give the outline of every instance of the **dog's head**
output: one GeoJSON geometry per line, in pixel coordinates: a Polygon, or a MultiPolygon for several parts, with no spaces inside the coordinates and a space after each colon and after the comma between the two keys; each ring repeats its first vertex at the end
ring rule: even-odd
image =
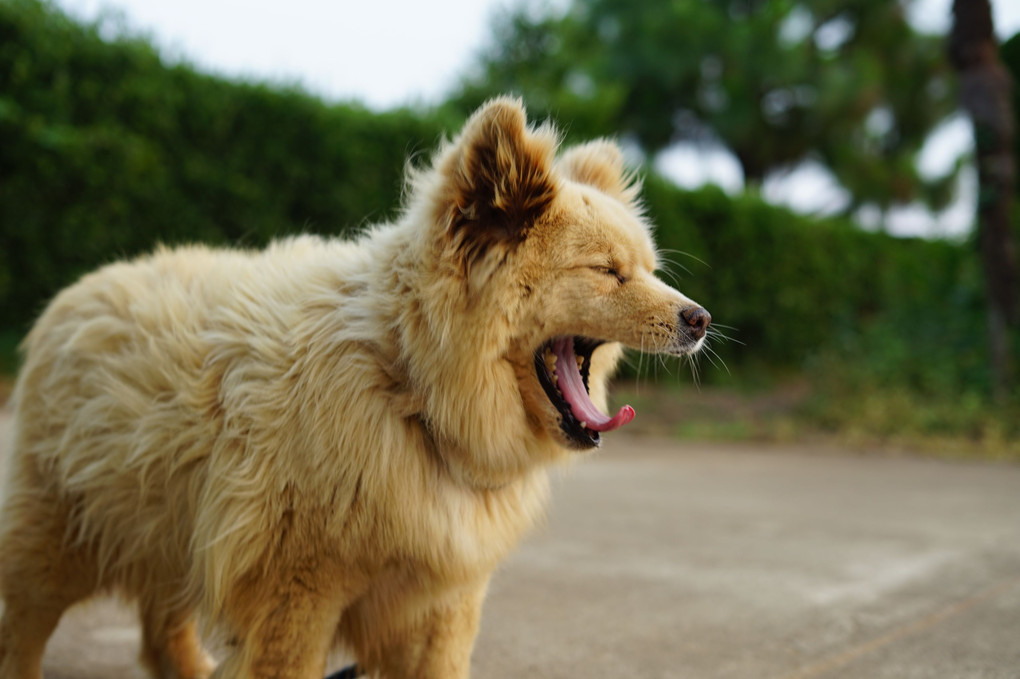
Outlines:
{"type": "MultiPolygon", "coordinates": [[[[424,190],[428,192],[437,269],[460,289],[444,288],[446,313],[457,307],[462,326],[456,331],[469,345],[462,348],[513,369],[513,396],[532,430],[572,449],[585,449],[598,445],[600,433],[624,425],[634,414],[628,406],[611,416],[605,414],[605,382],[625,345],[646,352],[689,355],[701,348],[710,319],[707,311],[656,277],[657,257],[648,224],[638,203],[638,188],[625,169],[622,154],[612,142],[598,141],[571,148],[556,157],[558,137],[550,127],[529,128],[521,102],[503,97],[487,104],[474,114],[458,137],[442,152],[424,190]]],[[[498,379],[490,369],[478,378],[490,381],[498,379]]],[[[503,414],[512,415],[516,409],[507,405],[503,414]]]]}

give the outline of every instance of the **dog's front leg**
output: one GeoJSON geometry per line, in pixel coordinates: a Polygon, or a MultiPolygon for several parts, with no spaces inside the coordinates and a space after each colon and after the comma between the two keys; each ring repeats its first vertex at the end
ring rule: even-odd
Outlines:
{"type": "Polygon", "coordinates": [[[212,679],[320,679],[324,676],[327,656],[344,603],[344,598],[323,588],[309,587],[307,581],[297,577],[286,581],[282,575],[277,578],[260,578],[258,582],[248,582],[231,597],[226,616],[234,633],[227,655],[212,675],[212,679]]]}
{"type": "Polygon", "coordinates": [[[371,677],[382,679],[467,679],[470,674],[470,658],[478,628],[487,580],[477,585],[459,589],[437,601],[422,614],[416,615],[413,623],[408,623],[386,643],[375,647],[361,663],[371,677]]]}

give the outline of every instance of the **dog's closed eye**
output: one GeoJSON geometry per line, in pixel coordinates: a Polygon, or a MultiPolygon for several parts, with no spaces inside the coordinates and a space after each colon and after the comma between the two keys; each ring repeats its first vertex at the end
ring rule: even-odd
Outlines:
{"type": "Polygon", "coordinates": [[[591,268],[599,273],[615,277],[620,284],[625,283],[627,279],[616,268],[609,266],[592,266],[591,268]]]}

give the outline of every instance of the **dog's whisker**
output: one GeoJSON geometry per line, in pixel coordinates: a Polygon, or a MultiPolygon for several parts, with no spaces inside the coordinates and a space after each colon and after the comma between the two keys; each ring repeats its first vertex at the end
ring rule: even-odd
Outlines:
{"type": "Polygon", "coordinates": [[[729,369],[726,363],[717,352],[706,343],[703,347],[703,349],[706,353],[706,358],[718,369],[720,364],[727,374],[732,374],[729,369]],[[716,361],[717,358],[718,364],[716,361]]]}
{"type": "Polygon", "coordinates": [[[713,268],[703,260],[687,252],[681,250],[668,248],[660,248],[658,251],[662,253],[681,255],[692,259],[708,268],[713,268]]]}
{"type": "Polygon", "coordinates": [[[674,377],[673,376],[671,369],[668,363],[667,364],[666,356],[662,354],[658,354],[660,364],[661,364],[663,369],[670,378],[674,377]]]}
{"type": "Polygon", "coordinates": [[[686,357],[691,371],[693,383],[700,393],[701,383],[700,369],[697,360],[696,355],[690,355],[686,357]]]}
{"type": "Polygon", "coordinates": [[[635,383],[638,388],[641,388],[642,372],[641,374],[644,357],[644,335],[642,332],[641,339],[641,347],[636,352],[634,359],[636,361],[635,372],[635,383]]]}
{"type": "Polygon", "coordinates": [[[688,275],[693,277],[693,272],[686,266],[671,258],[667,258],[662,264],[659,270],[667,273],[674,277],[674,280],[679,280],[677,269],[681,270],[688,275]]]}
{"type": "Polygon", "coordinates": [[[707,335],[708,338],[717,338],[721,340],[735,343],[743,346],[747,346],[744,342],[719,331],[709,328],[707,335]]]}
{"type": "MultiPolygon", "coordinates": [[[[674,271],[671,268],[665,267],[659,270],[662,275],[668,276],[670,282],[679,288],[681,281],[680,276],[674,271]]],[[[684,268],[684,269],[689,274],[691,273],[684,268]]]]}
{"type": "Polygon", "coordinates": [[[712,326],[708,328],[708,334],[717,336],[722,337],[728,339],[735,339],[734,337],[726,332],[727,328],[721,329],[718,327],[712,326]]]}

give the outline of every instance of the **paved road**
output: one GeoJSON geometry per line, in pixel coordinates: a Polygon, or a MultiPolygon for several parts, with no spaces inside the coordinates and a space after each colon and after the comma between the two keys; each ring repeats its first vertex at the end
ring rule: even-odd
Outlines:
{"type": "MultiPolygon", "coordinates": [[[[475,654],[475,678],[588,679],[627,677],[646,679],[1020,679],[1020,467],[855,455],[853,451],[682,444],[616,435],[597,456],[576,465],[558,479],[549,521],[510,559],[494,578],[475,654]]],[[[134,661],[139,636],[132,611],[111,601],[98,601],[70,611],[51,642],[46,661],[46,679],[143,678],[134,661]]]]}

